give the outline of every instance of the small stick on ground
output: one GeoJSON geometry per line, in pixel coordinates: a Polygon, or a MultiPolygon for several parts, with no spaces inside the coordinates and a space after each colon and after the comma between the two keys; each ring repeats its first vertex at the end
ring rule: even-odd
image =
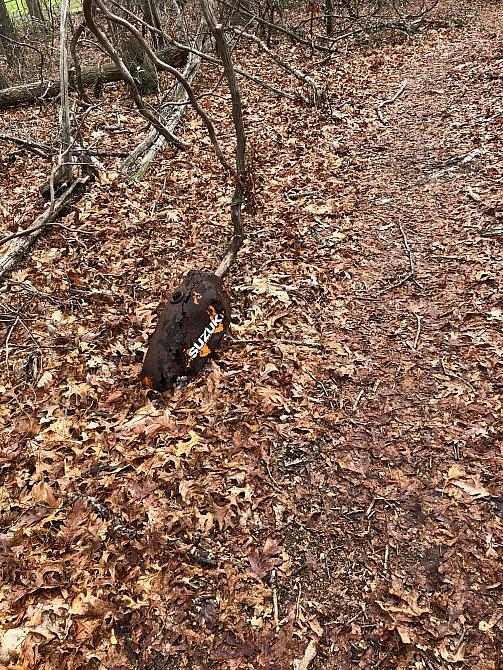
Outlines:
{"type": "Polygon", "coordinates": [[[308,370],[306,370],[307,373],[316,384],[319,385],[323,392],[323,394],[327,397],[328,401],[329,404],[332,409],[334,409],[334,407],[332,399],[327,390],[325,385],[322,381],[318,379],[308,370]]]}
{"type": "Polygon", "coordinates": [[[375,294],[374,298],[376,298],[392,289],[400,287],[410,279],[421,288],[422,288],[421,284],[417,281],[414,263],[411,249],[409,244],[407,235],[401,221],[398,221],[398,225],[400,230],[408,261],[409,268],[409,272],[397,282],[391,285],[386,287],[375,294]]]}
{"type": "Polygon", "coordinates": [[[417,328],[415,337],[414,342],[412,346],[415,351],[416,351],[419,340],[421,332],[421,322],[423,317],[419,315],[415,314],[414,313],[417,323],[417,328]]]}
{"type": "Polygon", "coordinates": [[[298,586],[298,591],[296,604],[295,613],[295,617],[294,621],[298,621],[300,617],[300,611],[301,607],[300,602],[302,591],[302,583],[303,582],[299,581],[298,586]]]}
{"type": "Polygon", "coordinates": [[[277,574],[274,568],[271,573],[271,581],[273,604],[273,618],[275,627],[278,628],[279,624],[279,613],[278,600],[276,578],[276,574],[277,574]]]}
{"type": "Polygon", "coordinates": [[[409,245],[407,236],[405,231],[402,225],[401,221],[398,221],[398,226],[399,226],[402,237],[409,262],[410,274],[415,277],[415,270],[412,256],[412,252],[409,245]]]}
{"type": "Polygon", "coordinates": [[[403,277],[397,282],[393,284],[386,287],[375,294],[374,299],[395,288],[397,288],[401,286],[407,282],[410,279],[414,277],[414,273],[409,273],[403,277]]]}
{"type": "Polygon", "coordinates": [[[320,349],[324,348],[322,344],[306,342],[301,340],[289,339],[281,339],[265,338],[263,339],[234,339],[230,340],[229,344],[246,344],[244,345],[252,344],[270,346],[274,346],[278,344],[284,344],[320,349]]]}
{"type": "Polygon", "coordinates": [[[407,80],[404,80],[401,85],[397,92],[390,98],[379,103],[376,107],[376,112],[379,119],[383,124],[387,124],[387,122],[383,116],[381,110],[384,106],[389,105],[396,101],[398,98],[404,91],[408,83],[407,80]]]}

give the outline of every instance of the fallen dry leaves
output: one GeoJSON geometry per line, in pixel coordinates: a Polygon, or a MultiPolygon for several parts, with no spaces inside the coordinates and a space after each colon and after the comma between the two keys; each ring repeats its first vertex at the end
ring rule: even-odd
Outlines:
{"type": "MultiPolygon", "coordinates": [[[[167,148],[147,181],[131,184],[110,170],[64,222],[72,231],[55,227],[2,287],[0,297],[4,337],[0,510],[0,588],[1,664],[29,668],[210,668],[221,669],[470,668],[497,670],[501,661],[503,618],[501,555],[503,506],[501,238],[483,233],[501,222],[501,29],[501,7],[488,5],[460,26],[431,28],[414,37],[354,48],[314,75],[329,82],[329,105],[322,112],[271,99],[244,83],[245,119],[255,154],[258,213],[247,217],[248,239],[229,281],[235,324],[218,358],[199,378],[165,398],[143,392],[137,378],[158,303],[190,268],[213,267],[229,233],[228,204],[232,186],[220,173],[198,120],[191,117],[182,132],[193,148],[185,155],[167,148]],[[387,125],[378,121],[375,106],[392,95],[406,78],[407,89],[386,111],[387,125]],[[484,149],[470,162],[462,161],[475,147],[484,149]]],[[[36,189],[48,170],[43,160],[27,155],[22,165],[2,166],[2,212],[9,231],[31,220],[38,205],[36,189]]],[[[4,111],[1,124],[49,131],[46,110],[4,111]]],[[[204,99],[223,135],[228,131],[228,113],[221,100],[204,99]]],[[[246,65],[285,85],[251,48],[246,65]]],[[[126,125],[136,123],[118,89],[113,102],[126,125]]],[[[283,44],[286,55],[305,66],[309,57],[283,44]]],[[[135,139],[124,136],[125,151],[135,139]]],[[[117,141],[102,134],[100,143],[117,141]]]]}

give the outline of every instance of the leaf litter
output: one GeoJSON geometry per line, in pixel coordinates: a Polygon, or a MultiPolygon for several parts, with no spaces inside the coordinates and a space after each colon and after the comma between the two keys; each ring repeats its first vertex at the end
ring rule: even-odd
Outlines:
{"type": "MultiPolygon", "coordinates": [[[[141,390],[138,379],[143,354],[157,318],[157,306],[190,268],[212,266],[227,237],[230,186],[208,151],[208,140],[195,116],[182,129],[192,148],[184,155],[167,148],[149,178],[137,185],[109,171],[62,223],[81,232],[53,228],[1,288],[0,300],[5,336],[2,383],[1,509],[0,664],[33,668],[355,668],[470,668],[497,670],[501,661],[503,614],[501,559],[503,502],[501,271],[501,238],[483,234],[496,226],[501,208],[501,129],[498,125],[501,6],[482,4],[477,15],[456,28],[437,28],[408,39],[356,48],[315,75],[330,77],[329,108],[322,113],[271,98],[243,83],[245,113],[255,154],[256,214],[247,218],[248,237],[228,284],[234,310],[232,332],[207,372],[166,398],[141,390]],[[408,85],[380,123],[374,109],[406,80],[408,85]]],[[[27,155],[22,165],[3,166],[2,227],[12,231],[32,218],[41,203],[36,191],[48,170],[42,159],[27,155]]],[[[47,108],[4,112],[1,123],[51,133],[47,108]]],[[[226,135],[228,106],[207,97],[205,103],[226,135]]],[[[137,123],[119,86],[113,104],[129,125],[137,123]]],[[[248,70],[266,68],[253,48],[243,57],[248,70]]],[[[266,71],[272,82],[284,86],[275,70],[266,71]]]]}

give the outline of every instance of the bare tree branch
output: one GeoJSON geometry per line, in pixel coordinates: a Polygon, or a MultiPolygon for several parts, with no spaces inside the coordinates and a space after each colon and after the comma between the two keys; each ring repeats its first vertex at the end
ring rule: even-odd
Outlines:
{"type": "Polygon", "coordinates": [[[60,157],[62,164],[62,175],[63,181],[71,182],[72,176],[72,166],[70,117],[69,106],[69,92],[68,73],[67,50],[67,26],[69,14],[69,4],[70,0],[62,0],[60,22],[60,80],[61,84],[60,95],[60,110],[61,148],[60,157]]]}
{"type": "Polygon", "coordinates": [[[30,140],[15,137],[10,135],[4,134],[0,134],[0,140],[13,143],[19,146],[27,149],[31,151],[40,157],[45,158],[49,156],[55,151],[46,145],[30,140]]]}
{"type": "Polygon", "coordinates": [[[141,96],[135,81],[122,59],[107,37],[97,25],[94,19],[93,0],[83,0],[83,6],[84,16],[89,29],[96,37],[100,44],[106,51],[120,71],[131,92],[134,101],[140,114],[153,125],[156,130],[168,141],[172,142],[176,147],[183,150],[187,150],[187,145],[174,135],[159,119],[159,118],[146,107],[141,96]]]}
{"type": "Polygon", "coordinates": [[[170,73],[179,83],[183,87],[192,106],[202,120],[205,125],[218,158],[225,169],[232,174],[233,170],[227,161],[219,144],[212,121],[204,110],[199,104],[195,96],[191,86],[179,71],[157,57],[155,53],[143,38],[140,32],[129,22],[125,19],[112,13],[106,8],[101,0],[96,0],[97,5],[108,19],[126,28],[132,33],[143,48],[154,65],[159,69],[170,73]]]}
{"type": "Polygon", "coordinates": [[[216,22],[211,6],[207,0],[200,0],[201,7],[206,21],[214,36],[218,53],[222,61],[224,72],[228,82],[232,103],[232,113],[236,136],[236,183],[231,206],[231,217],[234,234],[222,260],[214,273],[220,277],[225,277],[235,261],[237,253],[244,243],[244,229],[241,217],[241,209],[244,197],[247,172],[246,159],[246,139],[243,121],[241,99],[234,69],[222,24],[216,22]]]}
{"type": "Polygon", "coordinates": [[[254,42],[260,46],[261,50],[265,52],[271,59],[283,68],[295,76],[298,80],[311,86],[313,93],[313,99],[314,105],[320,96],[320,91],[316,83],[313,79],[296,68],[280,57],[274,52],[258,37],[250,33],[234,28],[232,31],[240,36],[254,42]]]}
{"type": "Polygon", "coordinates": [[[75,82],[77,90],[83,102],[89,105],[92,104],[90,99],[87,95],[84,88],[82,77],[82,70],[79,58],[77,54],[77,43],[84,32],[86,25],[84,21],[77,26],[71,39],[69,48],[72,57],[75,74],[75,82]]]}

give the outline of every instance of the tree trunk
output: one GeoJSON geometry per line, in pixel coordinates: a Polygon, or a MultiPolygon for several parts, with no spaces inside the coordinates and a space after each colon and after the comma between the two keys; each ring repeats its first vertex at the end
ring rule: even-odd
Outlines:
{"type": "MultiPolygon", "coordinates": [[[[144,19],[147,23],[155,28],[162,33],[162,24],[156,3],[152,0],[144,0],[143,5],[143,9],[144,19]]],[[[153,45],[156,50],[162,48],[165,44],[162,35],[154,30],[150,30],[153,45]]]]}
{"type": "Polygon", "coordinates": [[[7,77],[5,73],[1,70],[0,71],[0,90],[6,89],[9,85],[7,77]]]}
{"type": "MultiPolygon", "coordinates": [[[[37,82],[0,90],[0,109],[33,102],[40,98],[45,100],[56,97],[60,92],[60,80],[37,82]]],[[[101,84],[110,82],[121,81],[123,78],[117,67],[111,62],[99,67],[82,69],[82,84],[86,87],[93,86],[97,87],[101,84]]],[[[187,58],[187,52],[179,49],[167,48],[158,53],[160,59],[176,67],[183,66],[187,58]]],[[[73,72],[70,71],[70,90],[77,90],[73,72]]]]}
{"type": "Polygon", "coordinates": [[[7,7],[4,0],[0,0],[0,53],[6,56],[7,64],[10,66],[14,66],[17,60],[16,49],[16,44],[12,41],[17,39],[15,28],[7,9],[7,7]]]}
{"type": "Polygon", "coordinates": [[[326,28],[326,32],[327,36],[331,36],[333,32],[334,28],[333,19],[333,0],[325,0],[325,12],[326,28]]]}
{"type": "Polygon", "coordinates": [[[33,19],[42,22],[44,21],[44,17],[41,5],[39,0],[26,0],[26,4],[28,11],[29,16],[33,19]]]}

